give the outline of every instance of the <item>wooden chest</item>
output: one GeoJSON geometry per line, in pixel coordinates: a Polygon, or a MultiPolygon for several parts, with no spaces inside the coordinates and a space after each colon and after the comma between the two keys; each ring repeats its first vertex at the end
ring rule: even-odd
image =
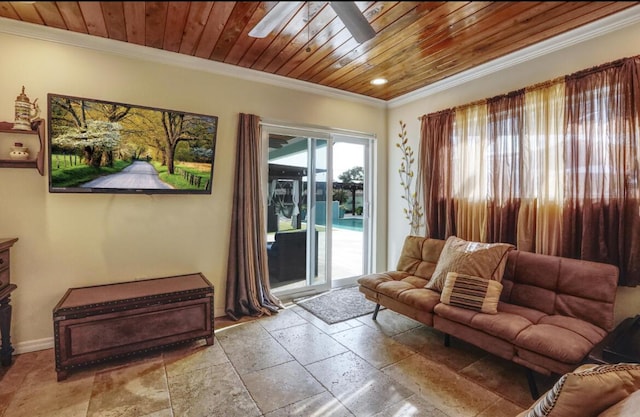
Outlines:
{"type": "Polygon", "coordinates": [[[72,369],[113,359],[146,352],[177,344],[204,338],[209,345],[213,344],[214,330],[214,287],[201,273],[191,274],[69,289],[55,307],[53,313],[56,370],[58,381],[65,379],[72,369]]]}
{"type": "Polygon", "coordinates": [[[0,238],[0,290],[2,290],[10,285],[10,249],[14,243],[19,239],[15,238],[0,238]]]}

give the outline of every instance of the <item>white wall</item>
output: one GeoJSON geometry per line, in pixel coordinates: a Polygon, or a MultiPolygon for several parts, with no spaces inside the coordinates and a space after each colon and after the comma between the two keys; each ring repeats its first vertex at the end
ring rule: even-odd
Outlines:
{"type": "MultiPolygon", "coordinates": [[[[389,210],[388,231],[388,267],[394,267],[402,248],[403,240],[409,230],[408,222],[402,214],[404,200],[400,199],[402,192],[397,171],[400,163],[401,153],[395,146],[400,130],[399,120],[406,123],[411,146],[418,155],[420,127],[418,118],[423,115],[505,93],[611,61],[640,54],[640,23],[625,28],[528,61],[419,99],[404,105],[394,106],[392,102],[388,114],[388,162],[389,166],[388,175],[389,210]]],[[[634,288],[619,288],[616,306],[616,320],[620,321],[626,317],[640,314],[640,287],[634,288]]]]}
{"type": "Polygon", "coordinates": [[[68,288],[196,272],[201,272],[215,285],[215,316],[224,315],[225,285],[232,201],[238,113],[251,113],[272,120],[357,131],[376,135],[379,149],[376,168],[382,173],[376,191],[378,198],[377,238],[382,244],[377,269],[384,269],[386,249],[386,164],[385,160],[386,138],[385,110],[383,106],[358,101],[327,97],[192,69],[188,69],[57,43],[0,33],[3,61],[0,67],[0,120],[13,121],[15,100],[23,85],[32,102],[37,98],[45,116],[47,92],[219,116],[219,123],[212,195],[115,195],[49,194],[47,176],[39,176],[35,169],[0,168],[0,237],[19,237],[11,252],[11,280],[19,286],[12,296],[13,313],[12,340],[18,352],[51,346],[53,333],[52,310],[68,288]]]}

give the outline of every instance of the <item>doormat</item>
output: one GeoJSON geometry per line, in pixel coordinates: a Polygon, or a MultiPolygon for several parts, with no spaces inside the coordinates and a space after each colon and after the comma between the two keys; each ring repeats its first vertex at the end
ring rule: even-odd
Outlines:
{"type": "Polygon", "coordinates": [[[296,304],[305,309],[328,324],[333,324],[365,315],[371,313],[375,310],[376,303],[366,299],[364,295],[359,291],[357,286],[342,289],[338,289],[316,296],[296,301],[296,304]]]}

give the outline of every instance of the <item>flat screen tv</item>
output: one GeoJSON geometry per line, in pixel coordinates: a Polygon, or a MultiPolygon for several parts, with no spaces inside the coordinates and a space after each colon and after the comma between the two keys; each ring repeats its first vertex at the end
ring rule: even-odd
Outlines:
{"type": "Polygon", "coordinates": [[[53,94],[48,94],[48,137],[49,191],[53,193],[118,193],[141,194],[211,194],[218,118],[212,116],[92,99],[53,94]]]}

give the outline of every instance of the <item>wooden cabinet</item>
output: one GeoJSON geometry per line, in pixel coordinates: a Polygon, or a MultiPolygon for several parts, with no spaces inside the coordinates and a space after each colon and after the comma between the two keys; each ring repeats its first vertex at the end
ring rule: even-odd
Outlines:
{"type": "Polygon", "coordinates": [[[37,119],[31,123],[32,130],[14,130],[12,122],[0,122],[0,168],[36,168],[40,175],[44,175],[44,155],[45,151],[44,140],[45,133],[44,128],[44,119],[37,119]],[[23,143],[29,150],[29,159],[25,160],[18,160],[9,158],[9,153],[15,142],[23,143]]]}
{"type": "Polygon", "coordinates": [[[0,238],[0,290],[1,290],[10,285],[10,249],[13,245],[19,238],[0,238]]]}
{"type": "Polygon", "coordinates": [[[10,283],[10,249],[14,243],[19,239],[15,238],[0,238],[0,335],[1,339],[0,356],[0,363],[4,366],[10,365],[12,361],[12,354],[14,350],[11,343],[10,335],[12,308],[10,301],[10,294],[18,287],[14,284],[10,283]]]}
{"type": "Polygon", "coordinates": [[[116,358],[124,357],[203,338],[209,345],[213,344],[214,332],[213,286],[201,273],[69,289],[53,310],[55,353],[56,368],[58,380],[66,379],[69,370],[116,358]]]}

